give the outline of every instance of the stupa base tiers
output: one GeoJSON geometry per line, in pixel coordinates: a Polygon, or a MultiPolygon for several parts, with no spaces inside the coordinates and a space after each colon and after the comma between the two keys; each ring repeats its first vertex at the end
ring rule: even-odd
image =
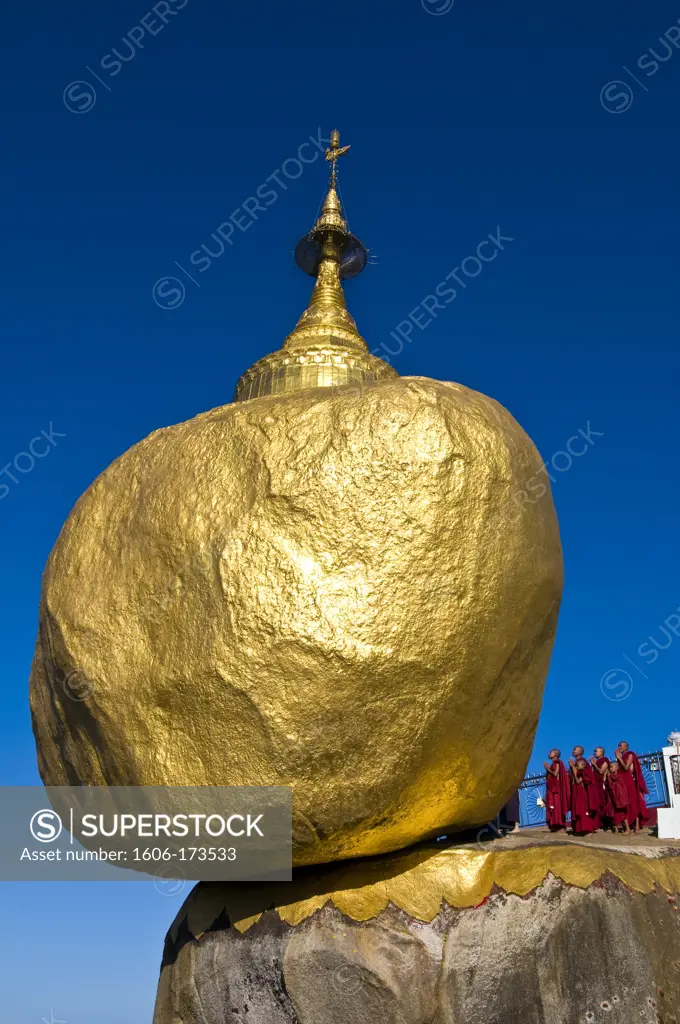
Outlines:
{"type": "Polygon", "coordinates": [[[516,840],[440,851],[424,850],[308,872],[290,886],[255,887],[202,883],[194,889],[168,934],[153,1024],[452,1024],[624,1024],[673,1024],[680,1019],[680,917],[675,896],[680,884],[680,859],[675,848],[643,852],[618,845],[591,847],[568,840],[531,843],[516,840]]]}

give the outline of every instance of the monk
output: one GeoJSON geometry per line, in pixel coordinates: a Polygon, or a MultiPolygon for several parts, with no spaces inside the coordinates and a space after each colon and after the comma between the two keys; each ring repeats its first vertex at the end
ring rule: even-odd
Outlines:
{"type": "Polygon", "coordinates": [[[566,818],[570,803],[570,784],[569,773],[561,758],[561,751],[555,747],[549,753],[550,762],[543,762],[546,769],[546,803],[547,823],[551,831],[555,832],[566,830],[566,818]]]}
{"type": "MultiPolygon", "coordinates": [[[[572,756],[569,760],[570,767],[573,771],[580,760],[583,760],[585,766],[580,769],[586,786],[589,791],[592,786],[592,795],[588,797],[591,802],[597,795],[597,785],[598,778],[591,764],[584,760],[584,746],[577,746],[573,747],[572,756]]],[[[596,812],[594,819],[596,832],[601,826],[601,822],[599,814],[599,799],[595,808],[596,812]]],[[[573,799],[573,785],[572,787],[572,801],[573,799]]],[[[572,810],[572,820],[573,818],[573,808],[572,810]]]]}
{"type": "Polygon", "coordinates": [[[572,777],[571,807],[573,830],[575,835],[587,835],[596,831],[599,826],[599,798],[597,790],[597,782],[592,768],[582,756],[576,760],[571,769],[572,777]]]}
{"type": "Polygon", "coordinates": [[[608,770],[610,763],[609,759],[605,755],[605,748],[600,746],[595,748],[594,753],[589,760],[595,774],[599,799],[599,806],[598,811],[602,827],[609,823],[611,819],[611,809],[609,799],[609,793],[607,785],[608,770]]]}
{"type": "Polygon", "coordinates": [[[641,826],[647,818],[647,809],[644,797],[648,790],[637,755],[629,749],[629,744],[625,741],[620,741],[616,751],[616,758],[622,770],[628,789],[628,809],[627,820],[632,829],[638,834],[641,830],[641,826]]]}
{"type": "MultiPolygon", "coordinates": [[[[575,746],[572,752],[572,756],[569,760],[570,768],[575,768],[577,760],[584,758],[584,746],[575,746]]],[[[590,774],[590,765],[588,765],[589,772],[586,774],[590,774]]]]}
{"type": "Polygon", "coordinates": [[[628,816],[629,794],[624,774],[617,759],[610,764],[608,773],[607,782],[613,827],[619,831],[631,834],[628,816]]]}

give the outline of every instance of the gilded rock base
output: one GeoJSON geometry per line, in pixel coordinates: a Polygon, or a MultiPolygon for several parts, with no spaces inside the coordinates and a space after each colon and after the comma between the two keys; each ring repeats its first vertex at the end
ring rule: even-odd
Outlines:
{"type": "Polygon", "coordinates": [[[680,1016],[680,917],[675,896],[680,886],[680,857],[671,849],[658,856],[617,849],[588,848],[565,840],[545,845],[505,847],[500,840],[487,850],[471,847],[435,852],[426,850],[303,874],[292,886],[262,889],[202,883],[193,891],[167,936],[154,1024],[358,1024],[592,1024],[603,1021],[613,1024],[673,1024],[680,1016]]]}

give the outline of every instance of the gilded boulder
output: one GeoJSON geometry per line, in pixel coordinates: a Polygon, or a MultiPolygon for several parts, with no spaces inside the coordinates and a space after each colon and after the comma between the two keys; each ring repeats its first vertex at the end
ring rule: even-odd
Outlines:
{"type": "Polygon", "coordinates": [[[45,572],[30,694],[41,774],[49,785],[289,785],[293,787],[295,864],[310,864],[391,851],[443,831],[477,825],[495,815],[522,778],[531,749],[554,635],[562,583],[561,547],[551,495],[528,501],[524,485],[541,463],[533,443],[498,403],[464,387],[423,378],[395,378],[359,387],[324,388],[233,403],[150,435],[113,463],[80,499],[62,530],[45,572]]]}

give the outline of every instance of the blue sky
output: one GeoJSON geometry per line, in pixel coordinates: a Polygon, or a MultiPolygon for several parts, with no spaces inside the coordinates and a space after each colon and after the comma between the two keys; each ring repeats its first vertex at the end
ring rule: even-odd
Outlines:
{"type": "MultiPolygon", "coordinates": [[[[0,407],[0,465],[11,464],[41,432],[54,431],[48,452],[0,477],[3,651],[0,728],[1,783],[37,781],[26,695],[42,567],[75,500],[112,459],[151,431],[231,400],[235,379],[256,358],[278,347],[306,304],[311,282],[293,266],[292,246],[312,222],[326,182],[322,161],[281,170],[309,137],[338,126],[353,148],[342,169],[342,190],[353,229],[371,249],[375,264],[347,288],[350,307],[371,347],[396,346],[390,333],[494,231],[512,239],[429,325],[416,328],[394,362],[399,372],[461,382],[496,398],[516,416],[550,464],[564,547],[567,585],[533,764],[553,745],[613,745],[624,735],[638,751],[657,749],[680,720],[676,697],[680,647],[664,620],[678,628],[677,458],[678,99],[680,85],[679,8],[672,3],[547,5],[536,0],[455,0],[348,0],[340,7],[311,2],[234,4],[205,0],[170,0],[155,13],[140,0],[69,1],[56,5],[37,0],[7,12],[0,72],[7,97],[2,114],[3,401],[0,407]],[[235,230],[223,254],[201,271],[190,258],[231,215],[235,230]],[[154,303],[153,286],[172,275],[184,282],[184,299],[172,309],[154,303]],[[243,203],[265,185],[276,192],[256,221],[244,219],[243,203]],[[594,441],[572,462],[558,454],[581,429],[594,441]]],[[[54,1017],[75,1024],[142,1024],[150,1019],[163,936],[179,902],[148,885],[4,886],[2,1018],[27,1024],[54,1017]]],[[[174,285],[164,282],[155,292],[167,306],[174,285]]]]}

